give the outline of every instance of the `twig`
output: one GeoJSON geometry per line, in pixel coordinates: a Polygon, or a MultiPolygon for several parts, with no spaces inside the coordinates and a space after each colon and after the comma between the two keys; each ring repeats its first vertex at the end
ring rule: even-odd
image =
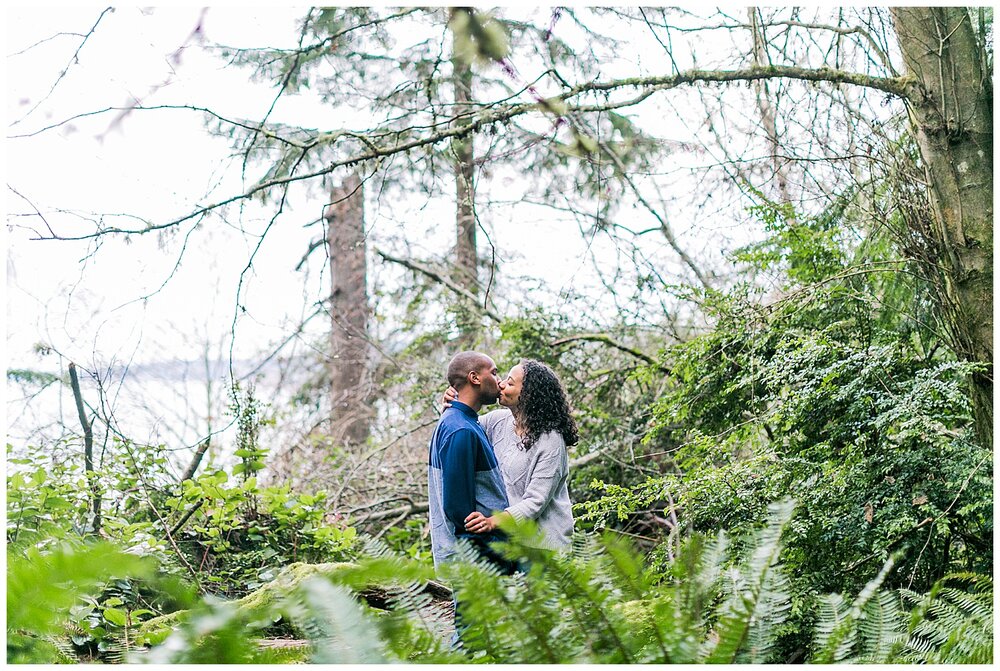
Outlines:
{"type": "Polygon", "coordinates": [[[52,95],[56,88],[74,64],[79,62],[78,58],[81,51],[89,39],[96,30],[101,21],[107,13],[115,11],[113,7],[107,7],[101,13],[91,28],[83,37],[81,42],[65,67],[59,74],[47,93],[21,117],[10,124],[10,126],[14,126],[23,121],[29,116],[52,95]]]}

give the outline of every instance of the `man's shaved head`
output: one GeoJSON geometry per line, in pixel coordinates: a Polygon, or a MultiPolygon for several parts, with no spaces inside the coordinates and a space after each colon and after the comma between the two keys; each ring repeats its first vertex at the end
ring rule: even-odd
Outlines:
{"type": "Polygon", "coordinates": [[[484,367],[493,365],[492,359],[486,355],[475,351],[464,351],[455,355],[448,366],[447,373],[447,378],[450,385],[460,391],[468,382],[468,374],[473,371],[481,371],[484,367]]]}

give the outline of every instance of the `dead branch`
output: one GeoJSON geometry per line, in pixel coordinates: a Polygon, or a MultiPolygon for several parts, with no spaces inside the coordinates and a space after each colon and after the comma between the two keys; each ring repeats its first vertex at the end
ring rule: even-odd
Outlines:
{"type": "Polygon", "coordinates": [[[553,340],[549,344],[553,347],[576,341],[584,341],[599,342],[620,350],[625,352],[667,373],[672,371],[658,362],[651,356],[614,340],[606,334],[600,333],[584,333],[553,340]]]}
{"type": "Polygon", "coordinates": [[[181,518],[168,533],[168,536],[172,538],[178,533],[192,516],[196,512],[202,507],[205,501],[204,499],[203,499],[191,507],[181,518]]]}
{"type": "Polygon", "coordinates": [[[101,495],[93,463],[93,439],[92,424],[87,418],[78,376],[75,364],[71,362],[68,366],[71,386],[78,414],[84,433],[84,448],[85,474],[91,490],[93,518],[92,532],[98,533],[101,526],[101,495]]]}
{"type": "Polygon", "coordinates": [[[468,290],[459,286],[447,278],[441,273],[418,262],[392,256],[378,249],[374,249],[376,253],[386,261],[398,264],[426,276],[444,286],[456,294],[470,301],[481,308],[486,316],[496,323],[502,322],[501,317],[487,306],[480,306],[477,297],[468,290]]]}
{"type": "Polygon", "coordinates": [[[199,446],[193,456],[191,461],[180,479],[180,482],[191,479],[194,475],[201,462],[203,457],[210,445],[210,441],[211,431],[209,431],[209,435],[199,446]]]}
{"type": "Polygon", "coordinates": [[[402,506],[387,510],[370,513],[355,520],[357,524],[399,516],[407,517],[418,514],[429,512],[429,502],[423,502],[412,503],[407,506],[402,506]]]}

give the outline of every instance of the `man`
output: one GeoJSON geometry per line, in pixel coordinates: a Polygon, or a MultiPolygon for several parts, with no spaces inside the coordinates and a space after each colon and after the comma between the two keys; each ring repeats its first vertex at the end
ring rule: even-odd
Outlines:
{"type": "Polygon", "coordinates": [[[457,390],[457,397],[443,413],[430,443],[429,456],[429,511],[433,560],[436,568],[456,555],[458,539],[467,540],[482,557],[490,561],[506,575],[514,572],[516,564],[506,560],[490,547],[490,543],[503,538],[502,532],[494,530],[479,534],[465,530],[467,519],[476,512],[488,517],[507,508],[509,504],[498,463],[491,445],[476,418],[481,406],[496,403],[500,391],[497,367],[491,358],[481,353],[466,351],[455,355],[449,364],[447,374],[449,384],[457,390]]]}

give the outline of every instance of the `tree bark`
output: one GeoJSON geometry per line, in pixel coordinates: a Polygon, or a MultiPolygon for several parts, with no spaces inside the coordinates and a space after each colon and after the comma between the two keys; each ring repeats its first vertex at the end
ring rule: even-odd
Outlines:
{"type": "Polygon", "coordinates": [[[978,42],[968,10],[960,7],[910,7],[891,10],[906,68],[918,85],[907,101],[924,165],[934,217],[934,235],[944,278],[944,308],[950,317],[952,345],[962,359],[986,365],[986,371],[975,374],[973,401],[978,436],[985,447],[992,448],[993,420],[993,295],[992,262],[993,233],[992,130],[992,73],[983,71],[982,45],[978,42]]]}
{"type": "MultiPolygon", "coordinates": [[[[772,177],[775,181],[776,192],[781,203],[789,205],[792,201],[788,187],[788,179],[778,152],[781,145],[774,106],[771,101],[771,95],[767,78],[754,82],[757,106],[761,116],[761,122],[767,138],[772,167],[772,177]]],[[[758,18],[760,9],[750,6],[747,10],[753,45],[752,54],[754,67],[758,68],[771,65],[768,61],[764,34],[758,18]]]]}
{"type": "Polygon", "coordinates": [[[367,267],[364,225],[363,185],[357,175],[352,175],[332,191],[331,202],[324,215],[328,224],[327,240],[330,263],[332,289],[330,303],[331,325],[329,369],[331,389],[331,435],[335,442],[350,445],[362,445],[369,436],[372,413],[369,403],[368,356],[367,332],[370,310],[367,288],[367,267]]]}
{"type": "MultiPolygon", "coordinates": [[[[456,236],[454,282],[474,296],[478,296],[478,262],[476,236],[474,172],[474,133],[470,126],[469,132],[452,139],[453,168],[456,184],[456,236]]],[[[460,55],[455,53],[453,35],[453,52],[452,57],[455,106],[455,116],[468,112],[472,98],[473,74],[471,64],[460,55]]],[[[464,339],[472,339],[479,330],[477,315],[470,310],[459,309],[459,327],[464,339]]],[[[461,121],[460,125],[468,126],[468,121],[461,121]]]]}

